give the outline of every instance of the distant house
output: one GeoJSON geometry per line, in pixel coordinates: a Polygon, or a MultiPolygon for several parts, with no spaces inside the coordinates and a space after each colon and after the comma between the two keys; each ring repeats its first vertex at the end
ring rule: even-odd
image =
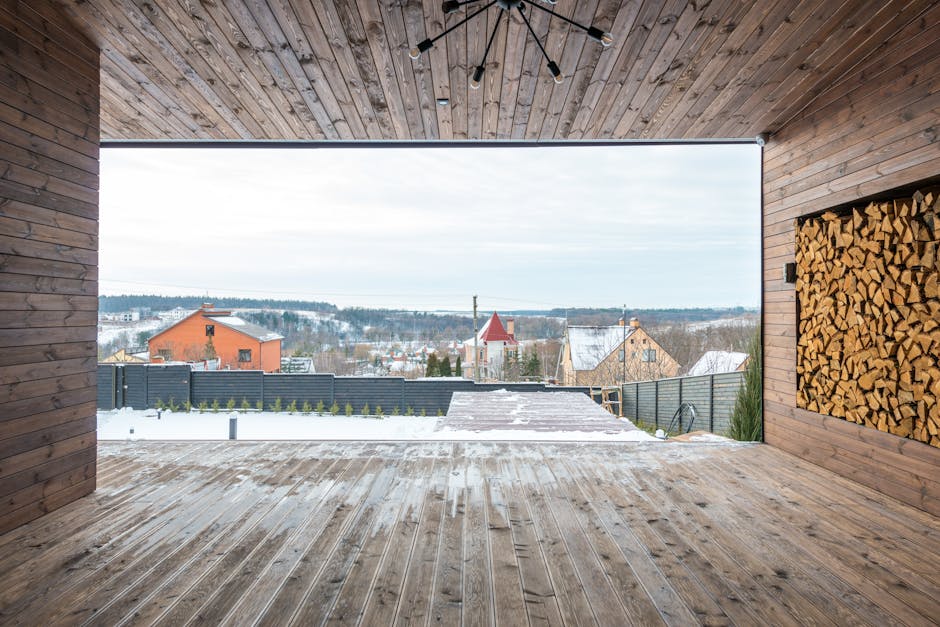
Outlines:
{"type": "Polygon", "coordinates": [[[101,363],[147,363],[149,360],[149,355],[144,347],[139,348],[125,349],[121,349],[101,361],[101,363]]]}
{"type": "Polygon", "coordinates": [[[171,310],[160,312],[157,314],[159,318],[172,321],[179,321],[192,314],[192,310],[188,310],[181,307],[177,307],[171,310]]]}
{"type": "Polygon", "coordinates": [[[222,369],[245,369],[278,372],[281,366],[281,335],[232,315],[230,311],[216,310],[212,304],[204,304],[201,308],[149,339],[150,358],[152,362],[163,363],[171,361],[200,361],[218,358],[222,369]]]}
{"type": "Polygon", "coordinates": [[[710,375],[730,372],[741,371],[746,369],[749,357],[748,353],[723,351],[707,351],[702,356],[690,369],[687,374],[691,376],[710,375]]]}
{"type": "Polygon", "coordinates": [[[590,326],[570,325],[566,327],[561,364],[561,380],[564,385],[591,386],[613,386],[625,381],[636,381],[672,377],[678,375],[679,363],[670,355],[641,327],[637,319],[633,317],[627,327],[621,319],[620,324],[612,326],[590,326]]]}
{"type": "Polygon", "coordinates": [[[136,322],[140,320],[141,316],[139,310],[132,310],[132,311],[109,313],[99,313],[98,317],[99,321],[126,322],[136,322]]]}
{"type": "Polygon", "coordinates": [[[479,376],[484,379],[492,379],[499,380],[505,376],[507,366],[519,357],[519,344],[514,335],[514,319],[508,318],[506,328],[495,311],[490,318],[478,332],[476,340],[477,353],[474,355],[474,337],[463,342],[463,376],[470,379],[474,378],[475,367],[479,363],[479,376]]]}

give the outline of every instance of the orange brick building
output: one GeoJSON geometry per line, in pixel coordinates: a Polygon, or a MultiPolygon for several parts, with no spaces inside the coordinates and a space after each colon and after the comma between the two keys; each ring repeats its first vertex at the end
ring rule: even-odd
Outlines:
{"type": "Polygon", "coordinates": [[[216,310],[212,304],[204,304],[201,308],[170,327],[151,337],[148,343],[152,363],[164,363],[170,361],[198,361],[219,358],[221,369],[262,370],[266,372],[277,372],[280,368],[282,336],[232,315],[230,311],[216,310]]]}

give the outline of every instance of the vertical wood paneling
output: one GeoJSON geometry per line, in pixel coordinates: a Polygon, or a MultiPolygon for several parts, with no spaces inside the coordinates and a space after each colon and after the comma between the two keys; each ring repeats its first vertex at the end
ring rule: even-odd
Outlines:
{"type": "Polygon", "coordinates": [[[765,439],[769,443],[934,514],[940,514],[940,450],[914,441],[796,408],[796,300],[793,286],[782,282],[782,265],[794,259],[794,222],[797,217],[940,177],[940,147],[937,142],[940,105],[940,84],[935,77],[940,55],[940,29],[936,28],[936,6],[908,15],[903,23],[894,22],[894,29],[882,42],[866,42],[872,52],[845,74],[831,81],[833,96],[824,91],[771,139],[764,151],[764,226],[765,398],[765,439]]]}
{"type": "Polygon", "coordinates": [[[97,282],[99,71],[96,51],[47,0],[13,1],[0,6],[0,224],[0,534],[94,491],[96,444],[95,397],[97,282]]]}

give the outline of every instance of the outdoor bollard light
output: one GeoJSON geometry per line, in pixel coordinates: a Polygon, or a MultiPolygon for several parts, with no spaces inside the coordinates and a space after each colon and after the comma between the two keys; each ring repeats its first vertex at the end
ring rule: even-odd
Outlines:
{"type": "Polygon", "coordinates": [[[229,421],[229,440],[237,440],[237,427],[238,417],[237,413],[233,412],[230,416],[229,421]]]}

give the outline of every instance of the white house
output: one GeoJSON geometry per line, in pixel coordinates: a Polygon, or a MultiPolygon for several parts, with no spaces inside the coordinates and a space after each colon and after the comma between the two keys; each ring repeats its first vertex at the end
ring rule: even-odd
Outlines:
{"type": "Polygon", "coordinates": [[[98,318],[99,321],[130,322],[136,322],[140,320],[140,312],[136,310],[113,313],[99,313],[98,318]]]}
{"type": "Polygon", "coordinates": [[[172,310],[160,312],[157,314],[160,319],[177,322],[182,320],[191,314],[194,310],[185,309],[181,307],[177,307],[172,310]]]}
{"type": "Polygon", "coordinates": [[[746,368],[749,356],[748,353],[723,351],[707,351],[702,356],[690,369],[687,374],[691,376],[710,375],[738,371],[742,371],[746,368]]]}

